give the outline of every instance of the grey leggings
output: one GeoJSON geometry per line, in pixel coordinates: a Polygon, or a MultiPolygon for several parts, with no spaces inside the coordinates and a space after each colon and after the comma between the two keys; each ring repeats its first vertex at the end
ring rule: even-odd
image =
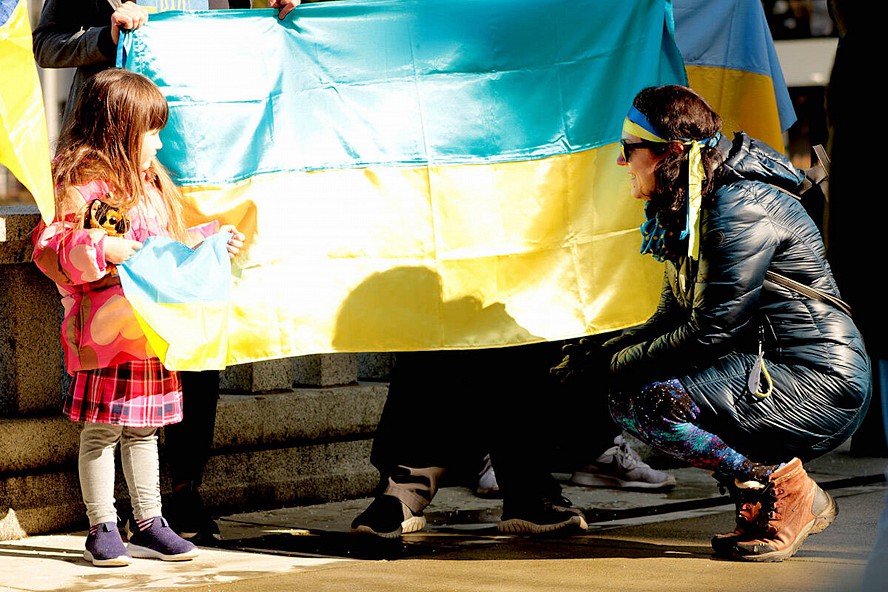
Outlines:
{"type": "Polygon", "coordinates": [[[157,433],[154,427],[138,428],[107,424],[84,422],[80,438],[79,467],[80,486],[90,525],[117,521],[114,493],[115,481],[115,462],[114,455],[116,446],[120,441],[121,462],[131,501],[134,519],[141,520],[161,515],[161,503],[157,433]]]}

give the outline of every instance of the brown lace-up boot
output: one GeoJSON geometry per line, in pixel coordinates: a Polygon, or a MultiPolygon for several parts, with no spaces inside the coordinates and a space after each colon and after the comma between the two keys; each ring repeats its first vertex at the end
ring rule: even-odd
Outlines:
{"type": "Polygon", "coordinates": [[[832,497],[818,486],[808,475],[797,457],[770,475],[769,482],[761,497],[761,505],[756,522],[761,534],[755,539],[735,542],[734,553],[737,558],[748,561],[769,562],[782,561],[794,555],[809,535],[821,532],[835,519],[838,509],[832,497]]]}
{"type": "Polygon", "coordinates": [[[736,523],[733,531],[714,535],[711,540],[712,547],[716,554],[726,556],[732,554],[734,544],[739,541],[755,539],[762,534],[757,527],[755,522],[761,507],[761,495],[764,488],[756,489],[749,487],[740,487],[733,477],[725,476],[715,476],[719,483],[719,488],[723,494],[727,492],[735,505],[736,511],[735,517],[736,523]]]}

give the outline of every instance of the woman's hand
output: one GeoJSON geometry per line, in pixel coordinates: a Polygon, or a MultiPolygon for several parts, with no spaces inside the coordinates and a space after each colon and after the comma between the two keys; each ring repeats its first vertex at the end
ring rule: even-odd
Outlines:
{"type": "Polygon", "coordinates": [[[557,366],[550,368],[550,373],[554,375],[563,383],[573,382],[581,380],[592,381],[598,384],[608,384],[611,376],[610,367],[612,352],[603,346],[594,338],[582,338],[577,341],[566,343],[562,349],[564,356],[562,360],[557,366]]]}
{"type": "Polygon", "coordinates": [[[106,236],[104,239],[104,252],[106,261],[113,264],[121,264],[143,247],[141,242],[119,237],[106,236]]]}
{"type": "Polygon", "coordinates": [[[111,17],[111,33],[112,39],[115,45],[118,43],[121,29],[128,30],[133,30],[138,28],[145,24],[148,20],[148,11],[144,6],[140,6],[132,1],[127,1],[120,5],[113,13],[111,17]]]}
{"type": "Polygon", "coordinates": [[[231,235],[227,243],[227,248],[230,258],[233,259],[244,245],[245,235],[237,230],[234,225],[227,224],[220,227],[220,232],[229,232],[231,235]]]}

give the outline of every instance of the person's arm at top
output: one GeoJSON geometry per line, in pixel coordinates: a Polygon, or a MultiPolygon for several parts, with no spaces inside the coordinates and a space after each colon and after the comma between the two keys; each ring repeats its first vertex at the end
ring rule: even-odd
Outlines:
{"type": "Polygon", "coordinates": [[[63,68],[87,66],[108,63],[113,64],[116,59],[116,48],[121,29],[137,29],[149,20],[147,9],[132,2],[126,2],[109,14],[98,10],[99,2],[86,2],[75,0],[46,0],[33,33],[33,49],[37,63],[44,68],[63,68]]]}

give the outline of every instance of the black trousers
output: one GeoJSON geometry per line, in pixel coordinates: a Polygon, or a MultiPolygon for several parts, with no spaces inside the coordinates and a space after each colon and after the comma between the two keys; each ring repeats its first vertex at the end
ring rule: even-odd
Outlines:
{"type": "MultiPolygon", "coordinates": [[[[468,484],[475,479],[484,453],[489,452],[505,503],[532,503],[536,500],[560,497],[561,487],[550,474],[559,464],[572,467],[586,459],[594,458],[611,445],[620,430],[610,418],[605,397],[561,385],[548,371],[561,360],[561,343],[554,342],[526,346],[466,351],[411,352],[398,354],[387,399],[374,441],[370,459],[381,475],[380,492],[392,493],[392,482],[422,481],[422,477],[405,469],[435,467],[446,469],[446,476],[438,485],[468,484]]],[[[436,489],[434,483],[427,495],[431,501],[436,489]]],[[[428,485],[420,482],[417,486],[421,489],[428,485]]]]}
{"type": "Polygon", "coordinates": [[[183,395],[183,418],[181,422],[164,427],[163,455],[169,467],[173,487],[189,483],[196,488],[202,483],[204,469],[212,447],[219,394],[220,371],[204,371],[200,372],[181,372],[183,395]]]}

